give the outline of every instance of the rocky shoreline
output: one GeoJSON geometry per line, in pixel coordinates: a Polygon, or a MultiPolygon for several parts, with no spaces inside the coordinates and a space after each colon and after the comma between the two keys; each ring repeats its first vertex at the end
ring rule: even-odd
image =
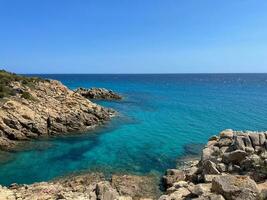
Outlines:
{"type": "Polygon", "coordinates": [[[7,72],[1,71],[1,81],[3,81],[1,87],[2,95],[0,99],[0,150],[13,150],[18,147],[21,141],[25,141],[37,138],[85,131],[100,125],[109,120],[115,114],[114,110],[105,108],[94,103],[77,93],[72,91],[58,81],[52,80],[36,79],[24,77],[13,74],[7,72]]]}
{"type": "Polygon", "coordinates": [[[43,200],[54,199],[111,200],[150,200],[154,199],[165,200],[262,200],[267,199],[267,173],[266,169],[267,153],[267,132],[245,132],[229,130],[224,130],[217,136],[212,136],[202,151],[202,155],[200,160],[191,160],[181,169],[168,169],[165,176],[162,177],[162,183],[165,188],[160,197],[159,182],[152,176],[115,175],[109,180],[105,179],[103,175],[99,173],[93,173],[68,177],[49,182],[44,182],[27,185],[21,185],[13,184],[8,187],[0,187],[0,200],[27,200],[34,199],[43,200]]]}
{"type": "Polygon", "coordinates": [[[89,173],[91,174],[77,175],[59,179],[54,181],[48,182],[44,182],[36,183],[29,185],[24,184],[22,185],[13,184],[8,187],[4,187],[0,186],[0,199],[3,200],[57,200],[61,199],[70,200],[139,200],[156,199],[159,194],[159,191],[154,176],[146,176],[124,175],[113,175],[110,181],[104,178],[103,174],[99,173],[89,173]]]}
{"type": "Polygon", "coordinates": [[[202,156],[200,161],[193,161],[190,166],[182,170],[174,169],[168,169],[163,179],[166,189],[167,194],[160,197],[159,200],[185,200],[189,199],[204,200],[260,200],[267,199],[267,132],[253,132],[249,131],[245,132],[229,130],[224,130],[219,135],[211,137],[202,152],[202,156]]]}
{"type": "MultiPolygon", "coordinates": [[[[33,200],[64,199],[69,200],[73,199],[108,200],[135,200],[139,199],[180,200],[262,200],[267,199],[267,132],[235,131],[229,129],[221,132],[218,136],[212,136],[202,151],[201,159],[188,162],[182,169],[168,169],[162,180],[165,189],[160,197],[159,184],[154,177],[148,176],[122,175],[113,175],[110,181],[105,179],[103,175],[98,173],[93,173],[62,178],[54,181],[20,185],[14,184],[8,187],[0,186],[0,200],[33,200]]],[[[39,138],[85,131],[100,125],[114,117],[115,111],[99,106],[86,98],[97,99],[118,100],[122,97],[111,91],[103,89],[79,89],[75,91],[70,90],[58,81],[28,78],[0,71],[0,151],[12,151],[23,141],[39,138]]]]}

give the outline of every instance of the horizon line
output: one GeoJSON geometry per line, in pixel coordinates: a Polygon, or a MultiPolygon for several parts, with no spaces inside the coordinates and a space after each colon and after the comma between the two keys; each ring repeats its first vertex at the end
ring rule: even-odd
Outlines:
{"type": "Polygon", "coordinates": [[[267,74],[267,72],[186,72],[184,73],[19,73],[17,74],[26,75],[180,75],[201,74],[205,75],[206,74],[211,74],[209,75],[215,74],[213,75],[220,74],[267,74]]]}

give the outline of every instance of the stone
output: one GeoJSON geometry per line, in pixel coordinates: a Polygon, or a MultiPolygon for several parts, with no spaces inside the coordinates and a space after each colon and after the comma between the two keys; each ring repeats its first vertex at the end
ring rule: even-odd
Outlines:
{"type": "Polygon", "coordinates": [[[226,170],[226,165],[223,163],[218,163],[217,165],[217,169],[221,172],[225,172],[226,170]]]}
{"type": "Polygon", "coordinates": [[[79,88],[74,91],[74,92],[79,94],[85,97],[86,98],[93,99],[97,99],[114,100],[121,100],[122,98],[122,96],[116,93],[111,90],[110,90],[103,88],[95,88],[87,89],[83,88],[79,88]]]}
{"type": "Polygon", "coordinates": [[[184,171],[175,169],[169,169],[166,171],[166,175],[161,179],[163,179],[163,183],[165,186],[166,187],[170,187],[176,182],[185,180],[186,177],[184,171]]]}
{"type": "Polygon", "coordinates": [[[210,141],[216,141],[220,138],[216,135],[214,135],[210,137],[209,140],[210,141]]]}
{"type": "Polygon", "coordinates": [[[180,200],[185,197],[189,195],[190,193],[190,191],[186,188],[179,188],[178,190],[169,195],[169,199],[172,200],[180,200]]]}
{"type": "Polygon", "coordinates": [[[246,147],[251,148],[253,148],[252,142],[251,141],[249,135],[246,135],[242,137],[242,139],[246,147]]]}
{"type": "Polygon", "coordinates": [[[180,182],[175,182],[173,185],[173,187],[178,188],[176,189],[183,187],[188,187],[188,182],[184,181],[178,181],[180,182]]]}
{"type": "Polygon", "coordinates": [[[227,129],[223,131],[219,134],[220,136],[220,138],[231,138],[229,139],[233,138],[234,134],[233,130],[231,129],[227,129]]]}
{"type": "Polygon", "coordinates": [[[221,195],[214,194],[210,194],[209,196],[209,200],[225,200],[223,196],[221,195]]]}
{"type": "Polygon", "coordinates": [[[197,181],[197,173],[199,169],[197,168],[199,167],[194,166],[189,168],[188,168],[184,170],[185,175],[186,179],[185,180],[193,182],[197,181]]]}
{"type": "Polygon", "coordinates": [[[259,134],[259,144],[260,146],[264,146],[264,144],[266,140],[265,134],[262,132],[260,133],[259,134]]]}
{"type": "Polygon", "coordinates": [[[100,200],[113,200],[118,198],[119,196],[118,192],[114,189],[113,189],[108,181],[105,181],[97,183],[96,187],[96,191],[97,199],[100,200]]]}
{"type": "Polygon", "coordinates": [[[228,138],[221,138],[218,142],[218,146],[221,147],[227,146],[227,147],[232,144],[233,140],[234,139],[228,138]]]}
{"type": "Polygon", "coordinates": [[[222,159],[223,157],[223,162],[226,163],[239,163],[245,159],[247,155],[247,152],[246,152],[242,150],[236,150],[228,153],[224,153],[222,159]]]}
{"type": "Polygon", "coordinates": [[[251,140],[252,144],[254,147],[255,149],[255,146],[260,146],[260,141],[259,134],[252,132],[253,133],[249,133],[249,136],[251,140]]]}
{"type": "Polygon", "coordinates": [[[158,187],[157,186],[157,177],[152,175],[143,176],[131,175],[113,175],[111,179],[111,186],[117,190],[120,195],[125,196],[130,196],[135,199],[142,197],[143,198],[156,198],[156,197],[160,192],[158,187]]]}
{"type": "Polygon", "coordinates": [[[245,150],[245,146],[246,148],[243,138],[243,136],[237,136],[239,135],[235,136],[234,143],[233,145],[235,149],[240,150],[245,150]]]}
{"type": "Polygon", "coordinates": [[[252,147],[245,147],[245,151],[249,154],[251,154],[255,152],[254,148],[252,147]]]}
{"type": "Polygon", "coordinates": [[[230,200],[244,200],[242,199],[251,200],[258,200],[259,196],[259,191],[255,182],[247,176],[240,176],[227,175],[223,176],[219,176],[214,178],[212,182],[212,188],[211,190],[216,193],[219,194],[223,195],[225,199],[230,200]]]}
{"type": "Polygon", "coordinates": [[[211,183],[214,178],[218,176],[219,176],[221,175],[217,175],[205,174],[204,177],[204,182],[207,183],[211,183]]]}
{"type": "Polygon", "coordinates": [[[206,174],[220,174],[219,170],[216,168],[216,164],[209,160],[207,160],[203,162],[203,173],[206,174]]]}
{"type": "Polygon", "coordinates": [[[191,190],[190,188],[190,192],[195,195],[198,196],[200,196],[204,194],[210,193],[211,187],[211,183],[204,183],[200,184],[194,185],[194,188],[193,186],[191,190]]]}
{"type": "Polygon", "coordinates": [[[211,146],[204,148],[202,151],[201,161],[210,160],[214,159],[214,157],[220,154],[220,149],[216,146],[211,146]]]}

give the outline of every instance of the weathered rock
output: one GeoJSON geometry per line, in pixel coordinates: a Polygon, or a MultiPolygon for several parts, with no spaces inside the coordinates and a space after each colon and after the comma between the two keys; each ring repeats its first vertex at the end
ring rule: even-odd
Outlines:
{"type": "Polygon", "coordinates": [[[197,174],[199,169],[198,167],[194,166],[191,167],[184,170],[185,176],[187,181],[196,182],[198,178],[197,174]]]}
{"type": "Polygon", "coordinates": [[[208,174],[204,174],[204,182],[207,183],[211,183],[214,178],[219,176],[221,175],[214,175],[208,174]]]}
{"type": "Polygon", "coordinates": [[[163,179],[163,183],[165,186],[166,187],[170,187],[176,182],[185,180],[186,177],[184,171],[175,169],[169,169],[166,171],[166,175],[161,179],[163,179]]]}
{"type": "Polygon", "coordinates": [[[220,133],[220,138],[228,138],[232,139],[234,135],[234,133],[232,129],[227,129],[223,131],[220,133]]]}
{"type": "Polygon", "coordinates": [[[199,196],[210,193],[211,189],[211,183],[207,183],[203,184],[202,183],[200,184],[194,185],[190,191],[193,195],[199,196]]]}
{"type": "Polygon", "coordinates": [[[121,196],[130,196],[135,199],[145,198],[149,198],[156,199],[159,195],[160,192],[157,183],[158,181],[156,177],[151,175],[150,176],[146,176],[126,175],[113,175],[111,180],[111,184],[113,188],[117,188],[116,189],[121,196]]]}
{"type": "Polygon", "coordinates": [[[216,146],[215,146],[211,145],[213,146],[209,146],[203,149],[202,152],[201,160],[203,161],[208,160],[213,160],[214,158],[215,157],[220,154],[220,149],[216,146]]]}
{"type": "Polygon", "coordinates": [[[206,174],[220,174],[219,170],[216,168],[216,164],[213,162],[209,160],[207,160],[203,162],[203,173],[206,174]]]}
{"type": "Polygon", "coordinates": [[[96,191],[97,199],[100,200],[111,200],[118,199],[119,194],[118,193],[115,189],[113,189],[108,181],[105,181],[97,183],[96,187],[96,191]]]}
{"type": "Polygon", "coordinates": [[[166,199],[175,200],[180,200],[189,195],[190,193],[190,191],[186,188],[179,188],[178,190],[168,196],[170,197],[166,199]]]}
{"type": "Polygon", "coordinates": [[[241,150],[236,150],[228,153],[224,153],[222,158],[224,163],[239,163],[244,160],[245,160],[245,159],[247,155],[247,153],[245,151],[241,150]]]}
{"type": "Polygon", "coordinates": [[[227,147],[232,144],[233,140],[232,138],[221,138],[218,142],[218,146],[220,147],[227,146],[227,147]]]}
{"type": "Polygon", "coordinates": [[[235,136],[234,139],[233,148],[237,150],[245,150],[245,144],[243,140],[242,136],[235,136]]]}
{"type": "Polygon", "coordinates": [[[257,200],[259,197],[259,191],[257,187],[257,185],[253,180],[246,176],[240,176],[227,175],[223,176],[219,176],[214,178],[212,182],[212,191],[217,193],[223,195],[225,199],[230,200],[245,200],[243,199],[250,200],[257,200]]]}
{"type": "Polygon", "coordinates": [[[93,88],[89,89],[81,88],[77,88],[79,89],[75,90],[75,93],[77,93],[85,97],[85,98],[94,99],[114,100],[121,100],[122,98],[122,96],[116,93],[111,90],[108,90],[104,88],[93,88]]]}
{"type": "Polygon", "coordinates": [[[14,147],[18,140],[27,140],[44,136],[79,132],[91,129],[110,119],[111,116],[114,115],[114,111],[102,107],[92,102],[78,94],[70,90],[59,82],[50,80],[52,81],[40,81],[35,83],[33,88],[23,85],[19,82],[13,82],[14,87],[19,87],[30,96],[27,98],[22,98],[20,93],[19,95],[8,97],[0,106],[0,149],[9,150],[14,147]]]}
{"type": "Polygon", "coordinates": [[[255,146],[260,146],[260,141],[259,134],[257,133],[251,132],[253,133],[249,133],[249,136],[251,140],[252,144],[254,147],[255,149],[255,146]]]}

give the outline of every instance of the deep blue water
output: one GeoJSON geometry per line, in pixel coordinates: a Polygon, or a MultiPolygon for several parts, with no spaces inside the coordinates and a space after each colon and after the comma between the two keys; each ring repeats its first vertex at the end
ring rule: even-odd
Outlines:
{"type": "Polygon", "coordinates": [[[165,169],[176,166],[177,158],[188,154],[188,146],[198,150],[198,144],[205,143],[210,136],[224,129],[229,128],[243,130],[247,129],[254,130],[267,130],[267,74],[174,74],[172,75],[42,75],[42,77],[50,78],[59,80],[72,89],[79,87],[106,87],[123,94],[126,98],[121,102],[97,102],[103,105],[114,108],[120,112],[120,116],[114,119],[104,127],[90,133],[72,137],[57,138],[46,141],[38,141],[33,143],[38,147],[31,150],[13,154],[13,159],[7,163],[0,165],[0,184],[9,184],[13,182],[28,183],[47,180],[81,170],[95,170],[102,171],[108,174],[113,172],[148,173],[162,173],[165,169]]]}

